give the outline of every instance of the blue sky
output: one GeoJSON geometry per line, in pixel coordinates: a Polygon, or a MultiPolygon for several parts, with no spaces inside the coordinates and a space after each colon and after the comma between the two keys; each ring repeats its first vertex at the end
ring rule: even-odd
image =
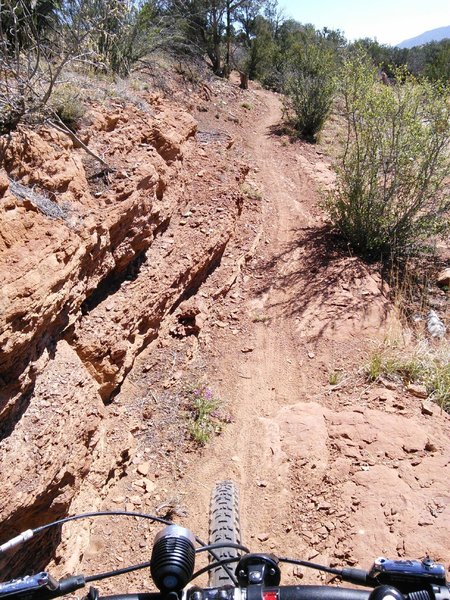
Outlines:
{"type": "Polygon", "coordinates": [[[284,9],[284,15],[295,19],[303,23],[312,23],[319,29],[325,26],[343,31],[349,40],[364,37],[376,38],[379,42],[393,45],[432,29],[450,25],[450,0],[279,0],[279,6],[284,9]]]}

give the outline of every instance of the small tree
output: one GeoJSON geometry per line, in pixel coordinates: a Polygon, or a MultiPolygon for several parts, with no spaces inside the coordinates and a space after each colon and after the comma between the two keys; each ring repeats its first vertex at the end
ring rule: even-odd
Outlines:
{"type": "Polygon", "coordinates": [[[73,47],[62,47],[58,36],[54,34],[54,26],[59,18],[51,9],[52,3],[39,2],[35,5],[25,0],[1,0],[0,39],[0,135],[13,131],[20,121],[42,112],[65,65],[73,56],[73,47]]]}
{"type": "Polygon", "coordinates": [[[432,236],[449,230],[450,199],[445,184],[450,168],[449,155],[450,133],[450,108],[448,90],[426,81],[418,82],[409,76],[404,70],[395,72],[396,85],[381,86],[377,71],[364,55],[358,54],[345,61],[341,78],[341,89],[344,101],[347,132],[343,154],[338,165],[336,189],[328,201],[328,209],[336,226],[358,252],[372,258],[393,257],[416,252],[428,244],[432,236]]]}
{"type": "Polygon", "coordinates": [[[285,79],[284,92],[286,94],[285,107],[288,117],[301,136],[314,142],[318,134],[322,129],[330,111],[335,90],[334,65],[334,56],[332,50],[319,41],[304,44],[300,49],[294,59],[290,62],[285,79]]]}

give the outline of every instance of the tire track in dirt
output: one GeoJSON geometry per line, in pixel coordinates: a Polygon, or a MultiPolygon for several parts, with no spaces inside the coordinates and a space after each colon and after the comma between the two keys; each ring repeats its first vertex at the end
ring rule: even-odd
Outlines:
{"type": "MultiPolygon", "coordinates": [[[[317,198],[311,181],[294,167],[288,153],[280,152],[277,139],[271,132],[281,119],[280,103],[276,96],[260,91],[256,93],[268,104],[263,118],[254,123],[255,130],[247,140],[247,152],[257,171],[256,181],[263,193],[265,230],[264,239],[256,252],[256,260],[249,267],[250,279],[244,287],[245,304],[240,308],[245,315],[260,315],[259,322],[253,322],[249,333],[234,337],[227,347],[219,349],[220,358],[216,363],[215,376],[223,381],[223,391],[230,400],[235,423],[227,427],[220,437],[215,439],[204,452],[204,460],[200,459],[188,475],[193,484],[187,484],[186,497],[190,515],[189,524],[204,525],[212,485],[217,480],[230,477],[236,481],[241,492],[244,540],[261,550],[275,549],[281,541],[279,551],[288,552],[290,544],[286,542],[287,516],[291,500],[289,488],[289,458],[283,450],[277,416],[282,407],[304,400],[316,375],[311,367],[305,368],[305,359],[300,357],[295,319],[284,314],[280,307],[295,302],[295,291],[284,286],[283,282],[296,268],[298,252],[289,253],[286,249],[295,246],[298,229],[319,225],[316,207],[317,198]],[[264,291],[255,290],[252,281],[263,285],[264,291]],[[265,264],[276,264],[276,268],[269,272],[265,264]],[[241,352],[247,346],[252,348],[251,352],[241,352]]],[[[298,552],[299,539],[292,539],[292,550],[298,552]]]]}
{"type": "MultiPolygon", "coordinates": [[[[248,321],[239,335],[220,335],[215,348],[214,381],[222,382],[220,391],[228,398],[235,421],[206,447],[201,458],[189,470],[189,482],[184,491],[189,512],[188,525],[199,530],[205,526],[210,490],[217,479],[234,478],[241,492],[243,540],[255,551],[267,551],[329,563],[336,561],[369,566],[371,558],[384,552],[392,556],[422,556],[428,552],[441,560],[446,546],[445,532],[441,526],[450,507],[444,484],[433,478],[434,491],[427,490],[430,482],[415,483],[414,471],[423,461],[439,471],[450,458],[438,440],[448,437],[448,420],[424,424],[418,403],[410,401],[409,415],[391,417],[404,402],[394,394],[385,405],[376,402],[376,394],[367,394],[361,382],[341,394],[330,389],[330,374],[337,369],[346,376],[360,368],[372,341],[380,340],[395,321],[377,273],[336,246],[323,221],[316,187],[329,181],[326,163],[315,149],[300,143],[285,146],[274,133],[281,118],[279,99],[269,92],[255,91],[267,108],[245,142],[250,160],[257,169],[255,181],[262,190],[264,202],[264,232],[262,240],[240,283],[241,318],[248,321]],[[421,535],[420,523],[431,523],[424,507],[437,504],[440,511],[432,537],[421,535]],[[421,440],[416,448],[408,441],[412,436],[421,440]],[[391,490],[398,488],[400,499],[391,490]]],[[[295,580],[299,569],[284,569],[283,582],[295,580]]],[[[303,582],[314,582],[322,577],[313,573],[305,575],[303,582]]]]}

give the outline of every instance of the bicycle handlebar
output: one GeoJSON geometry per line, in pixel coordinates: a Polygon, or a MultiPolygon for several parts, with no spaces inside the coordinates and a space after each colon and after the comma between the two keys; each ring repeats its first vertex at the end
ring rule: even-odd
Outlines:
{"type": "MultiPolygon", "coordinates": [[[[192,588],[184,592],[181,600],[368,600],[373,590],[363,590],[322,585],[298,585],[271,587],[256,585],[245,588],[224,587],[220,588],[192,588]]],[[[391,598],[409,600],[450,600],[450,589],[446,586],[434,586],[432,588],[409,594],[398,594],[390,596],[391,598]]],[[[88,594],[87,600],[168,600],[168,596],[161,593],[136,593],[132,594],[125,594],[102,596],[88,594]]]]}
{"type": "MultiPolygon", "coordinates": [[[[253,554],[239,544],[226,541],[219,544],[206,545],[185,528],[173,524],[168,526],[156,536],[150,562],[87,577],[81,575],[69,576],[58,581],[45,571],[0,583],[0,599],[9,596],[8,600],[53,600],[58,597],[68,595],[92,582],[149,566],[154,583],[162,591],[154,593],[141,593],[100,596],[97,588],[91,587],[83,600],[450,600],[450,585],[446,580],[446,570],[444,565],[437,563],[428,557],[422,560],[391,560],[381,557],[376,559],[370,571],[351,568],[338,569],[315,564],[310,562],[267,554],[253,554]],[[296,585],[280,586],[281,576],[279,562],[295,564],[320,570],[338,577],[343,581],[372,589],[366,590],[320,585],[296,585]],[[234,576],[229,575],[234,584],[208,588],[192,587],[186,590],[187,585],[204,572],[226,566],[238,562],[234,576]],[[195,553],[208,550],[215,561],[194,573],[195,553]],[[218,557],[213,550],[229,546],[242,550],[246,553],[237,557],[218,557]],[[195,540],[201,545],[200,549],[195,549],[195,540]]],[[[25,532],[0,546],[0,554],[30,538],[29,532],[25,532]]],[[[30,532],[35,532],[61,522],[57,521],[30,532]]],[[[109,513],[89,513],[88,516],[102,516],[109,513]]],[[[80,515],[67,518],[65,521],[87,516],[80,515]]],[[[150,515],[138,515],[147,518],[155,518],[150,515]]],[[[135,517],[138,513],[124,513],[135,517]]]]}
{"type": "MultiPolygon", "coordinates": [[[[327,586],[305,585],[301,586],[282,586],[269,588],[257,586],[252,586],[248,588],[211,588],[205,589],[193,588],[183,593],[183,600],[368,600],[371,591],[327,586]]],[[[133,594],[124,594],[105,596],[99,596],[95,598],[88,598],[88,600],[167,600],[167,596],[160,593],[137,593],[133,594]]]]}

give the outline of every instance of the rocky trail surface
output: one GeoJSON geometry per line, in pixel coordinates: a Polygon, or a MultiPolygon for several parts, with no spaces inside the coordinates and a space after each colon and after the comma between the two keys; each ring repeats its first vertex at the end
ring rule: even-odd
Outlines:
{"type": "MultiPolygon", "coordinates": [[[[281,110],[280,97],[259,89],[240,91],[235,84],[217,83],[202,96],[191,96],[193,117],[170,112],[153,101],[158,118],[140,132],[139,147],[152,157],[151,168],[134,144],[127,155],[128,172],[100,185],[90,193],[114,208],[120,193],[129,207],[110,229],[95,218],[96,205],[78,191],[78,203],[89,206],[90,238],[83,229],[84,254],[74,242],[73,255],[82,266],[85,293],[75,281],[65,296],[65,323],[61,326],[49,305],[34,311],[36,326],[23,333],[18,324],[4,353],[8,368],[21,355],[22,389],[5,381],[3,455],[6,474],[12,465],[15,473],[3,491],[4,514],[21,529],[52,516],[97,509],[143,510],[181,522],[207,540],[209,500],[213,483],[226,477],[235,480],[240,490],[243,539],[255,551],[268,551],[324,563],[369,566],[375,556],[421,557],[427,554],[449,566],[450,493],[448,487],[450,418],[436,406],[424,412],[423,403],[398,384],[368,385],[360,373],[371,349],[387,337],[399,335],[400,326],[377,271],[348,254],[330,234],[320,206],[320,192],[333,184],[333,174],[320,147],[290,141],[280,132],[281,110]],[[193,389],[210,388],[221,403],[213,420],[216,432],[202,449],[187,441],[186,420],[193,389]],[[154,190],[150,223],[144,218],[141,190],[154,190]],[[89,253],[115,265],[106,276],[85,258],[89,253]],[[37,351],[50,327],[55,345],[37,351]],[[29,345],[36,344],[34,362],[19,349],[29,345]],[[149,230],[143,236],[141,220],[149,230]]],[[[156,526],[132,519],[99,520],[69,525],[53,541],[53,567],[60,574],[75,571],[89,573],[147,560],[156,526]]],[[[96,117],[94,124],[99,138],[116,129],[118,135],[109,151],[123,157],[123,147],[136,132],[129,109],[120,108],[114,118],[96,117]]],[[[103,591],[144,589],[147,579],[139,573],[101,585],[103,591]]],[[[314,582],[322,577],[293,567],[283,569],[284,581],[314,582]]],[[[51,284],[55,294],[68,282],[61,273],[51,284]]]]}

